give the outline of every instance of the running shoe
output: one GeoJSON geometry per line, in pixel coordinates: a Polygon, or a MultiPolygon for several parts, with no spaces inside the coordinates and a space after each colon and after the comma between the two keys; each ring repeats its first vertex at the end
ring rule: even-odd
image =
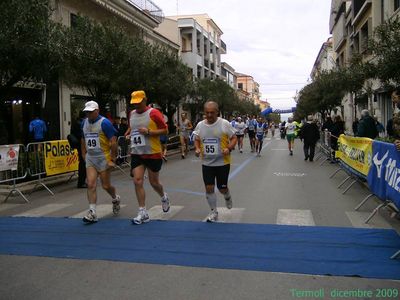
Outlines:
{"type": "Polygon", "coordinates": [[[137,217],[133,218],[132,221],[133,224],[140,225],[140,224],[149,222],[150,220],[149,216],[146,210],[144,209],[139,209],[137,217]]]}
{"type": "Polygon", "coordinates": [[[161,199],[162,209],[164,213],[168,212],[170,209],[170,202],[167,194],[165,193],[163,197],[161,199]]]}
{"type": "Polygon", "coordinates": [[[216,210],[212,210],[208,216],[207,218],[207,222],[216,222],[218,219],[218,212],[216,210]]]}
{"type": "Polygon", "coordinates": [[[83,217],[83,222],[88,223],[96,223],[98,220],[96,213],[92,210],[90,209],[87,214],[87,215],[83,217]]]}
{"type": "Polygon", "coordinates": [[[115,199],[112,199],[112,210],[114,215],[117,215],[120,211],[120,196],[118,195],[116,195],[115,199]]]}
{"type": "Polygon", "coordinates": [[[226,208],[231,209],[233,205],[232,200],[232,198],[230,197],[227,199],[225,199],[226,208]]]}

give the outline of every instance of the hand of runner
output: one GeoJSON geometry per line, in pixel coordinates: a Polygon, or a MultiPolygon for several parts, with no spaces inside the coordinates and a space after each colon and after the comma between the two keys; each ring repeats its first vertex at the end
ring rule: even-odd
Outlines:
{"type": "Polygon", "coordinates": [[[400,140],[395,140],[394,143],[396,147],[397,150],[400,151],[400,140]]]}
{"type": "Polygon", "coordinates": [[[229,155],[230,154],[230,150],[228,148],[224,148],[222,152],[224,156],[225,155],[229,155]]]}
{"type": "Polygon", "coordinates": [[[115,168],[116,164],[115,165],[114,161],[108,161],[107,164],[108,168],[115,168]]]}
{"type": "Polygon", "coordinates": [[[196,149],[195,152],[196,157],[199,157],[200,155],[200,151],[201,153],[200,149],[196,149]]]}

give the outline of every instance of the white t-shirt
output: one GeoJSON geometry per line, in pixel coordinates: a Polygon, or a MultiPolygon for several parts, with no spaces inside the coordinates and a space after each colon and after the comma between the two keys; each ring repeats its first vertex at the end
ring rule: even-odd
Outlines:
{"type": "Polygon", "coordinates": [[[293,122],[291,123],[287,122],[285,126],[286,130],[286,134],[295,134],[296,126],[293,122]]]}
{"type": "Polygon", "coordinates": [[[228,147],[231,137],[235,134],[235,130],[227,120],[218,117],[217,121],[212,124],[207,124],[206,119],[198,123],[193,133],[200,142],[200,147],[202,160],[202,164],[206,166],[221,166],[226,165],[231,163],[231,158],[230,154],[226,155],[223,155],[222,150],[228,147]]]}

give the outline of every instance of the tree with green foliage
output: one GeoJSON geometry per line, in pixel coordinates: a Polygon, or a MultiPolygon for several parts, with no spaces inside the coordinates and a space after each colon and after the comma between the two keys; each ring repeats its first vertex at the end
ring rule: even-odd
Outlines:
{"type": "Polygon", "coordinates": [[[25,82],[34,83],[45,83],[58,72],[60,59],[58,53],[57,48],[53,42],[53,37],[57,34],[58,26],[50,20],[51,9],[47,0],[9,0],[0,2],[0,95],[4,95],[8,90],[16,84],[25,82]]]}
{"type": "Polygon", "coordinates": [[[375,29],[373,38],[369,40],[369,48],[372,52],[374,57],[376,77],[374,78],[379,78],[383,83],[388,84],[393,83],[400,86],[400,16],[393,17],[380,25],[375,29]]]}

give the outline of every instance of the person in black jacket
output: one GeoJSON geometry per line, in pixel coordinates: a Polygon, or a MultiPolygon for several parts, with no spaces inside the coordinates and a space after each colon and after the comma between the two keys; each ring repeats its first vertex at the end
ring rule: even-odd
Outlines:
{"type": "Polygon", "coordinates": [[[365,137],[369,138],[374,139],[378,136],[378,132],[374,118],[370,116],[370,114],[368,110],[364,109],[361,113],[361,118],[358,127],[357,132],[357,136],[360,137],[365,137]]]}
{"type": "Polygon", "coordinates": [[[78,178],[77,187],[80,188],[87,188],[86,179],[86,167],[85,160],[83,159],[81,147],[80,143],[82,138],[82,127],[81,129],[82,122],[86,116],[84,112],[82,110],[79,114],[79,118],[77,118],[71,127],[71,133],[77,141],[77,145],[73,145],[74,148],[78,150],[79,161],[78,174],[78,178]]]}
{"type": "Polygon", "coordinates": [[[315,151],[315,146],[320,137],[319,132],[318,126],[317,125],[314,121],[312,116],[311,115],[307,117],[307,121],[302,127],[300,132],[300,136],[303,140],[304,146],[303,145],[304,152],[304,156],[305,156],[304,160],[308,160],[308,158],[311,163],[312,162],[314,157],[315,151]]]}

